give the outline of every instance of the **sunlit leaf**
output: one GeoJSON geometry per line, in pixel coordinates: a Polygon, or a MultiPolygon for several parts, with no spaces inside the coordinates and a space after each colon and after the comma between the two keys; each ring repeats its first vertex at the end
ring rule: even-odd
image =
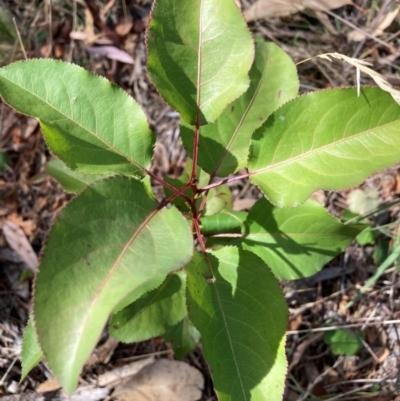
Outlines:
{"type": "Polygon", "coordinates": [[[400,161],[400,107],[389,94],[377,88],[364,88],[359,98],[355,89],[338,89],[316,92],[294,99],[277,110],[254,134],[250,150],[249,166],[250,180],[262,190],[270,201],[280,207],[296,206],[305,201],[311,193],[318,189],[337,190],[357,184],[374,172],[394,164],[400,161]]]}
{"type": "Polygon", "coordinates": [[[52,152],[66,163],[68,167],[83,173],[100,174],[120,173],[127,175],[143,175],[143,169],[150,167],[155,137],[149,129],[145,114],[139,105],[122,89],[103,78],[95,75],[75,65],[49,59],[40,59],[14,63],[0,70],[0,96],[11,106],[20,112],[38,119],[48,145],[52,152]]]}
{"type": "Polygon", "coordinates": [[[182,118],[193,126],[198,118],[200,124],[212,122],[219,116],[225,107],[243,93],[249,86],[248,72],[254,58],[254,48],[250,34],[239,9],[233,0],[204,0],[195,2],[186,0],[157,0],[153,9],[150,25],[147,35],[148,53],[148,69],[150,77],[165,100],[180,113],[182,118]]]}
{"type": "MultiPolygon", "coordinates": [[[[247,164],[248,152],[252,135],[255,130],[260,127],[273,111],[283,104],[297,95],[299,83],[294,63],[286,53],[273,43],[267,43],[257,37],[255,59],[249,74],[250,80],[250,87],[244,94],[227,107],[215,123],[201,127],[199,148],[198,163],[203,169],[214,176],[224,177],[241,169],[247,164]]],[[[193,128],[185,124],[181,124],[181,135],[184,146],[190,154],[193,150],[193,128]]]]}
{"type": "Polygon", "coordinates": [[[122,177],[113,177],[98,182],[87,188],[62,211],[51,231],[42,257],[40,269],[36,281],[34,311],[38,339],[48,364],[66,390],[71,393],[76,386],[81,368],[95,345],[110,314],[117,305],[133,291],[151,281],[180,268],[190,260],[192,252],[192,234],[185,219],[175,208],[159,209],[158,204],[142,182],[122,177]]]}

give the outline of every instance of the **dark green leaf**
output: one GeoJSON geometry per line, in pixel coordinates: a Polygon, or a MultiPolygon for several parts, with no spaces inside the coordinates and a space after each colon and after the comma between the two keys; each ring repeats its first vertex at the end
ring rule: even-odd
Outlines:
{"type": "Polygon", "coordinates": [[[174,357],[177,359],[181,359],[185,358],[187,354],[193,350],[196,346],[200,339],[200,334],[191,322],[188,317],[186,317],[173,326],[168,328],[164,336],[165,340],[171,342],[174,350],[174,357]]]}
{"type": "Polygon", "coordinates": [[[362,339],[364,334],[360,331],[355,332],[345,329],[339,329],[325,332],[323,338],[324,342],[330,346],[333,354],[338,355],[346,355],[351,356],[356,354],[363,346],[362,339]]]}
{"type": "Polygon", "coordinates": [[[227,247],[221,250],[205,254],[196,254],[187,267],[188,277],[188,303],[189,317],[201,334],[205,357],[212,367],[215,388],[220,401],[268,401],[281,399],[284,387],[285,375],[287,367],[284,348],[287,319],[287,305],[277,280],[260,258],[249,252],[232,247],[227,247]]]}

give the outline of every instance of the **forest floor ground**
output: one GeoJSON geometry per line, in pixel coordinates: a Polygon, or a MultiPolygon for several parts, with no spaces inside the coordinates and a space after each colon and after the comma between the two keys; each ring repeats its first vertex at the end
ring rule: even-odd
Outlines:
{"type": "MultiPolygon", "coordinates": [[[[377,279],[356,303],[343,314],[337,315],[399,244],[400,179],[399,168],[395,166],[372,176],[356,188],[337,192],[317,191],[312,197],[325,205],[331,214],[339,217],[350,208],[367,208],[373,212],[369,218],[375,234],[362,244],[355,242],[314,277],[282,284],[290,310],[287,347],[289,365],[285,401],[332,400],[388,401],[400,399],[400,273],[397,261],[377,279]],[[325,333],[340,328],[353,331],[361,344],[355,355],[337,355],[324,339],[325,333]],[[354,205],[354,190],[360,190],[358,201],[354,205]],[[322,328],[323,323],[335,316],[329,327],[322,328]]],[[[179,138],[179,116],[159,96],[146,74],[145,30],[149,22],[152,0],[30,0],[0,0],[0,66],[24,58],[12,19],[14,17],[28,57],[49,57],[74,62],[118,84],[142,105],[157,139],[153,169],[156,174],[177,178],[185,168],[186,156],[179,138]],[[101,49],[105,44],[111,48],[106,55],[101,49]]],[[[58,183],[46,174],[45,165],[52,157],[46,147],[37,121],[20,115],[0,101],[0,226],[16,227],[12,234],[0,231],[0,398],[6,400],[67,399],[43,362],[20,384],[21,365],[19,358],[23,332],[31,309],[32,274],[54,217],[72,196],[65,194],[58,183]]],[[[323,53],[336,52],[367,61],[394,86],[400,86],[400,5],[394,0],[325,0],[324,11],[317,8],[319,1],[242,0],[241,5],[253,33],[277,44],[297,63],[323,53]],[[298,5],[285,14],[281,5],[298,5]],[[298,4],[307,4],[308,8],[300,10],[298,4]]],[[[103,393],[99,392],[99,378],[134,361],[151,357],[173,359],[173,349],[162,337],[136,344],[119,344],[105,334],[84,369],[80,385],[89,392],[71,399],[112,400],[115,383],[103,386],[103,393]]],[[[297,66],[302,93],[327,88],[356,85],[356,70],[344,63],[313,58],[297,66]]],[[[236,181],[232,187],[235,210],[247,210],[261,194],[245,181],[236,181]]],[[[199,345],[184,360],[202,372],[206,381],[202,400],[215,401],[210,372],[199,345]]],[[[370,77],[361,75],[361,85],[374,85],[370,77]]]]}

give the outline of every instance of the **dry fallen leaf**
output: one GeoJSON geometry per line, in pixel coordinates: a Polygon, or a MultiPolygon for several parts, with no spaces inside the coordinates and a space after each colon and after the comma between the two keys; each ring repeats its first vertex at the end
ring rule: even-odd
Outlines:
{"type": "Polygon", "coordinates": [[[60,383],[59,383],[57,378],[54,376],[49,379],[39,384],[36,390],[38,393],[42,393],[51,392],[60,389],[61,387],[60,383]]]}
{"type": "Polygon", "coordinates": [[[355,213],[360,215],[364,215],[378,207],[380,203],[379,195],[376,189],[369,189],[365,190],[359,189],[355,189],[349,193],[347,198],[347,202],[349,206],[349,210],[355,213]]]}
{"type": "Polygon", "coordinates": [[[154,357],[150,357],[148,358],[139,360],[123,366],[114,369],[106,372],[102,374],[98,377],[98,385],[102,387],[107,386],[113,385],[117,382],[122,382],[122,381],[126,382],[126,379],[131,377],[135,375],[142,369],[146,366],[150,365],[154,363],[154,357]]]}
{"type": "Polygon", "coordinates": [[[23,231],[18,225],[14,223],[6,220],[3,224],[3,233],[5,238],[9,245],[21,258],[29,269],[36,273],[38,263],[38,259],[23,231]]]}
{"type": "Polygon", "coordinates": [[[153,364],[145,367],[134,377],[129,381],[120,386],[115,389],[113,396],[117,401],[195,401],[201,398],[204,385],[204,379],[200,371],[184,362],[164,359],[160,359],[153,364]]]}
{"type": "Polygon", "coordinates": [[[113,46],[86,46],[86,50],[90,53],[98,55],[103,55],[110,59],[116,60],[127,64],[133,64],[134,62],[133,58],[126,52],[117,48],[113,46]]]}
{"type": "Polygon", "coordinates": [[[243,13],[247,22],[248,22],[263,18],[286,16],[306,9],[311,9],[315,11],[322,11],[334,9],[353,4],[351,0],[258,0],[243,13]]]}

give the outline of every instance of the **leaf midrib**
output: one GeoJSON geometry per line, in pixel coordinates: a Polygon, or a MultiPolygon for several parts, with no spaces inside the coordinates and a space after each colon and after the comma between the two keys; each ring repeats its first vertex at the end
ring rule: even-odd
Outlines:
{"type": "MultiPolygon", "coordinates": [[[[107,142],[96,133],[90,130],[79,123],[71,117],[61,111],[48,102],[43,99],[36,94],[30,91],[26,88],[18,84],[4,76],[1,77],[6,80],[13,85],[17,86],[19,88],[23,91],[47,105],[51,109],[58,113],[66,119],[78,126],[88,133],[93,136],[109,148],[104,150],[111,150],[121,156],[129,162],[134,165],[141,170],[143,171],[147,170],[145,168],[113,146],[113,145],[107,142]]],[[[33,115],[25,114],[31,117],[39,120],[39,122],[43,121],[45,124],[45,121],[33,115]]],[[[54,125],[53,123],[49,122],[49,125],[54,125]]]]}
{"type": "Polygon", "coordinates": [[[71,353],[73,356],[72,361],[76,361],[76,355],[80,347],[81,341],[83,337],[83,334],[86,330],[88,320],[91,315],[91,311],[94,307],[104,288],[110,280],[112,275],[118,267],[123,257],[137,237],[155,215],[162,210],[157,208],[142,222],[133,234],[129,239],[119,255],[113,265],[110,269],[105,278],[99,287],[88,308],[84,320],[80,326],[79,334],[74,342],[75,347],[71,353]]]}
{"type": "Polygon", "coordinates": [[[364,135],[368,135],[372,134],[371,130],[378,129],[382,129],[392,124],[399,120],[395,120],[388,123],[378,126],[369,128],[367,131],[363,131],[334,142],[306,152],[299,155],[268,166],[250,172],[249,175],[250,176],[276,169],[287,164],[295,163],[303,158],[309,157],[310,155],[317,154],[324,151],[329,148],[337,146],[344,142],[349,141],[355,139],[360,136],[364,135]]]}
{"type": "MultiPolygon", "coordinates": [[[[237,361],[235,352],[234,351],[233,342],[230,335],[226,318],[219,293],[217,286],[218,285],[218,281],[216,281],[215,284],[206,284],[209,285],[215,285],[215,292],[221,313],[228,338],[229,344],[236,369],[238,377],[242,391],[244,399],[247,400],[247,399],[239,368],[237,361]]],[[[205,259],[208,266],[210,270],[213,274],[215,277],[212,264],[211,264],[207,254],[205,254],[205,259]]]]}

